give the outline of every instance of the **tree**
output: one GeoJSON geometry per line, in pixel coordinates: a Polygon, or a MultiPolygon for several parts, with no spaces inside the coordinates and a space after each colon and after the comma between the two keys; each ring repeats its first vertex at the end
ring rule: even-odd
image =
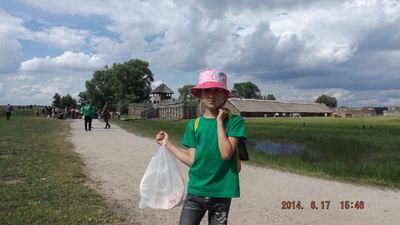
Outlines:
{"type": "Polygon", "coordinates": [[[195,101],[194,95],[193,97],[191,94],[191,90],[194,85],[184,85],[183,87],[178,89],[179,94],[180,92],[180,97],[184,103],[194,103],[195,101]]]}
{"type": "Polygon", "coordinates": [[[154,80],[152,71],[149,68],[148,62],[135,59],[136,60],[131,60],[122,64],[114,64],[112,70],[114,78],[114,94],[117,99],[125,99],[131,103],[139,103],[150,99],[149,95],[151,90],[151,82],[154,80]]]}
{"type": "Polygon", "coordinates": [[[55,94],[53,97],[53,101],[52,103],[53,107],[57,107],[60,108],[61,106],[61,100],[62,96],[60,94],[56,93],[55,94]]]}
{"type": "Polygon", "coordinates": [[[149,68],[148,62],[137,59],[133,60],[130,60],[122,64],[114,64],[112,68],[113,78],[114,83],[113,88],[115,99],[120,99],[116,103],[120,106],[124,106],[118,110],[122,113],[127,113],[128,111],[127,105],[130,103],[139,103],[150,100],[151,82],[154,80],[152,71],[149,68]]]}
{"type": "Polygon", "coordinates": [[[106,68],[106,70],[96,71],[94,72],[93,77],[90,81],[86,81],[85,85],[86,91],[79,94],[82,103],[88,101],[89,101],[95,106],[99,107],[103,107],[107,103],[109,103],[110,99],[113,99],[113,90],[114,80],[113,76],[112,71],[106,68]]]}
{"type": "Polygon", "coordinates": [[[235,83],[232,92],[234,97],[243,98],[257,99],[261,99],[260,91],[258,87],[254,84],[251,82],[243,82],[241,83],[235,83]]]}
{"type": "Polygon", "coordinates": [[[319,96],[315,102],[316,103],[322,103],[331,108],[333,108],[337,106],[337,102],[336,98],[332,96],[328,96],[323,94],[324,95],[319,96]]]}
{"type": "Polygon", "coordinates": [[[68,95],[62,97],[61,100],[61,108],[77,108],[77,103],[75,99],[69,94],[66,94],[68,95]]]}
{"type": "Polygon", "coordinates": [[[86,91],[80,93],[80,102],[91,101],[94,106],[100,108],[104,108],[107,104],[107,108],[111,109],[115,109],[123,113],[127,113],[129,103],[138,103],[150,100],[151,82],[154,80],[152,71],[149,68],[148,62],[137,59],[133,60],[130,60],[121,64],[113,64],[112,68],[106,67],[102,70],[93,72],[93,78],[85,83],[86,91]]]}
{"type": "Polygon", "coordinates": [[[275,96],[272,94],[268,94],[266,98],[266,100],[276,100],[275,96]]]}

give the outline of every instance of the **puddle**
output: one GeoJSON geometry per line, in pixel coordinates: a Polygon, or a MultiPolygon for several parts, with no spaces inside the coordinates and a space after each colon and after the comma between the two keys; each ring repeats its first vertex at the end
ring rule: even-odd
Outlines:
{"type": "Polygon", "coordinates": [[[306,149],[304,145],[298,144],[292,144],[275,141],[272,141],[268,140],[266,141],[262,141],[256,142],[252,145],[255,150],[258,151],[269,154],[284,156],[292,155],[296,155],[296,159],[297,158],[302,161],[311,162],[315,162],[323,160],[323,158],[321,154],[317,151],[308,148],[306,149]]]}
{"type": "Polygon", "coordinates": [[[254,148],[258,151],[265,152],[263,153],[278,154],[290,154],[299,153],[305,151],[305,150],[304,146],[300,145],[283,143],[271,141],[262,141],[254,144],[254,148]]]}
{"type": "Polygon", "coordinates": [[[328,148],[324,148],[320,149],[307,147],[303,144],[299,144],[287,143],[274,140],[261,140],[250,143],[254,150],[268,154],[275,155],[282,157],[289,157],[293,156],[300,161],[309,162],[334,161],[336,160],[353,162],[355,163],[365,161],[371,161],[375,158],[374,151],[368,146],[363,145],[362,143],[355,145],[353,141],[339,149],[340,150],[329,150],[328,148]],[[351,146],[358,146],[354,150],[351,146]],[[345,147],[350,146],[349,149],[345,147]]]}

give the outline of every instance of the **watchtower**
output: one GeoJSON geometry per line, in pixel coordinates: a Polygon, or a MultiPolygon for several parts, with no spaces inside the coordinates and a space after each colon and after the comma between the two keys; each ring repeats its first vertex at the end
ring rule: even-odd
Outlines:
{"type": "Polygon", "coordinates": [[[175,93],[165,84],[163,83],[150,92],[150,94],[154,95],[152,97],[152,103],[154,104],[158,104],[162,102],[160,101],[168,100],[172,98],[172,94],[175,93]]]}

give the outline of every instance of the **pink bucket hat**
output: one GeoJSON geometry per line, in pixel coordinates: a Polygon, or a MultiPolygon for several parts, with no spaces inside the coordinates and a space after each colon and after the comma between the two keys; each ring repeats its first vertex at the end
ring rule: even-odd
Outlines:
{"type": "Polygon", "coordinates": [[[198,84],[191,89],[191,91],[192,95],[197,96],[200,92],[203,89],[216,88],[220,88],[226,91],[228,97],[232,97],[232,93],[228,90],[227,85],[227,75],[221,70],[216,69],[212,69],[203,72],[199,74],[198,83],[198,84]]]}

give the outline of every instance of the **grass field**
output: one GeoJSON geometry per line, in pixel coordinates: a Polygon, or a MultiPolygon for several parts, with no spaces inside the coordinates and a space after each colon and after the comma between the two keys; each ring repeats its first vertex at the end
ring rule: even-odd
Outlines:
{"type": "Polygon", "coordinates": [[[66,141],[69,134],[68,122],[59,120],[34,119],[33,110],[16,110],[13,114],[10,121],[6,120],[4,116],[0,117],[0,225],[12,224],[106,224],[118,223],[122,221],[106,206],[105,199],[87,186],[88,180],[83,171],[84,165],[82,160],[73,150],[73,145],[66,141]]]}
{"type": "MultiPolygon", "coordinates": [[[[400,188],[400,118],[369,117],[371,118],[273,118],[247,119],[248,141],[249,154],[251,159],[249,163],[309,175],[358,183],[376,185],[394,188],[400,188]],[[270,139],[277,142],[301,145],[305,147],[305,151],[292,154],[272,154],[256,151],[253,144],[270,139]]],[[[171,139],[178,144],[184,132],[187,121],[149,120],[130,120],[128,121],[115,121],[123,127],[135,133],[150,137],[154,137],[158,130],[163,129],[170,133],[171,139]]]]}

